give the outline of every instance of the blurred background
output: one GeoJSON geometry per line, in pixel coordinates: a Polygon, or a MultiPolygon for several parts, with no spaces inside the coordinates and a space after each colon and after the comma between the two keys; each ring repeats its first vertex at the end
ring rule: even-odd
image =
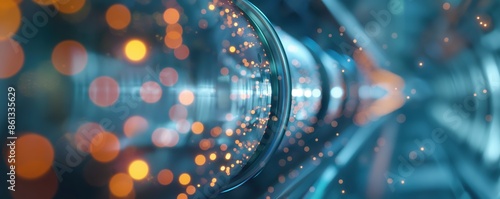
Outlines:
{"type": "MultiPolygon", "coordinates": [[[[8,191],[9,181],[2,180],[1,198],[304,198],[500,198],[500,26],[500,1],[488,0],[236,0],[134,0],[112,1],[70,0],[4,0],[0,5],[0,84],[5,93],[10,86],[16,89],[16,192],[8,191]]],[[[2,173],[9,173],[9,141],[5,132],[1,137],[4,162],[1,166],[2,173]]],[[[7,121],[8,99],[0,99],[1,118],[7,121]]],[[[2,129],[8,129],[8,122],[1,122],[2,129]]]]}

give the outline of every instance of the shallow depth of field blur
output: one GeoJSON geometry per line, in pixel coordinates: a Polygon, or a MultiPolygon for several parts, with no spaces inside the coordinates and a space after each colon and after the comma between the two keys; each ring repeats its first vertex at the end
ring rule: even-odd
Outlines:
{"type": "Polygon", "coordinates": [[[500,198],[500,1],[487,0],[248,0],[263,13],[238,0],[0,0],[0,96],[0,126],[3,161],[0,165],[2,176],[0,198],[28,199],[35,198],[178,198],[486,198],[500,198]],[[276,112],[276,106],[288,104],[286,111],[276,112]],[[261,14],[269,19],[270,25],[262,19],[261,14]]]}

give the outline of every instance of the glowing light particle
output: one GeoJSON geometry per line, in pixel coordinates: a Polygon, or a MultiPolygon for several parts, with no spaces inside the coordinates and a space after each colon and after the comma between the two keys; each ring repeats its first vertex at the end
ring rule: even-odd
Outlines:
{"type": "Polygon", "coordinates": [[[0,4],[0,40],[4,40],[11,37],[12,35],[16,33],[19,28],[21,24],[21,12],[18,6],[15,1],[9,0],[3,0],[0,4]]]}
{"type": "Polygon", "coordinates": [[[57,44],[52,53],[51,59],[55,69],[59,72],[64,75],[74,75],[79,73],[86,67],[88,60],[88,56],[86,50],[83,45],[76,41],[71,40],[67,40],[61,42],[57,44]]]}
{"type": "Polygon", "coordinates": [[[177,198],[178,199],[188,199],[188,196],[184,193],[182,193],[178,195],[177,198]]]}
{"type": "Polygon", "coordinates": [[[199,122],[194,122],[191,127],[192,132],[195,134],[201,134],[203,132],[204,128],[204,127],[203,123],[199,122]]]}
{"type": "Polygon", "coordinates": [[[442,7],[443,7],[444,10],[449,10],[451,7],[450,3],[446,2],[447,3],[444,3],[442,7]]]}
{"type": "Polygon", "coordinates": [[[177,31],[168,31],[164,39],[164,42],[167,47],[171,49],[176,49],[182,46],[183,39],[182,37],[182,33],[177,31]]]}
{"type": "Polygon", "coordinates": [[[131,14],[128,8],[125,6],[121,4],[115,4],[108,8],[108,9],[106,13],[106,21],[110,27],[114,29],[119,30],[126,28],[130,23],[131,19],[131,14]]]}
{"type": "Polygon", "coordinates": [[[168,24],[174,24],[178,22],[180,18],[180,15],[178,11],[174,8],[170,8],[164,11],[163,16],[164,21],[168,24]]]}
{"type": "Polygon", "coordinates": [[[168,185],[172,182],[174,177],[172,172],[171,171],[167,169],[163,169],[158,173],[158,177],[157,178],[158,182],[162,185],[168,185]]]}
{"type": "Polygon", "coordinates": [[[122,173],[118,173],[113,176],[110,180],[109,185],[109,189],[111,193],[115,196],[120,197],[124,197],[126,196],[132,191],[133,187],[133,181],[129,175],[122,173]]]}
{"type": "Polygon", "coordinates": [[[214,161],[217,157],[215,153],[211,153],[213,154],[210,154],[209,159],[210,157],[210,160],[214,161]]]}
{"type": "Polygon", "coordinates": [[[196,191],[196,189],[193,185],[189,185],[186,189],[186,193],[189,195],[193,195],[196,191]]]}
{"type": "Polygon", "coordinates": [[[183,90],[179,95],[178,99],[180,103],[187,106],[192,104],[194,101],[194,97],[195,99],[193,92],[189,90],[183,90]]]}
{"type": "Polygon", "coordinates": [[[72,14],[77,12],[81,10],[84,6],[86,2],[86,0],[54,0],[56,9],[58,9],[61,13],[68,14],[72,14]]]}
{"type": "Polygon", "coordinates": [[[145,178],[149,172],[149,167],[147,163],[145,161],[141,160],[134,160],[129,166],[128,170],[130,177],[131,177],[135,180],[141,180],[145,178]]]}
{"type": "Polygon", "coordinates": [[[196,165],[201,166],[205,164],[206,160],[205,156],[203,155],[198,155],[195,157],[195,161],[196,165]]]}
{"type": "Polygon", "coordinates": [[[188,185],[190,183],[191,179],[190,175],[186,173],[182,173],[179,177],[179,183],[182,185],[188,185]]]}
{"type": "Polygon", "coordinates": [[[92,157],[96,160],[100,162],[109,162],[116,158],[118,156],[120,148],[120,143],[118,139],[114,134],[107,132],[103,132],[98,136],[94,136],[94,137],[91,142],[90,147],[90,152],[92,157]]]}
{"type": "Polygon", "coordinates": [[[46,138],[40,135],[32,133],[22,135],[17,141],[16,150],[16,175],[22,178],[29,179],[35,179],[40,177],[46,173],[52,167],[52,163],[54,160],[54,150],[49,140],[46,138]]]}
{"type": "Polygon", "coordinates": [[[124,50],[126,56],[129,60],[134,62],[138,62],[144,59],[147,53],[146,45],[140,40],[134,39],[127,42],[127,43],[124,50]]]}

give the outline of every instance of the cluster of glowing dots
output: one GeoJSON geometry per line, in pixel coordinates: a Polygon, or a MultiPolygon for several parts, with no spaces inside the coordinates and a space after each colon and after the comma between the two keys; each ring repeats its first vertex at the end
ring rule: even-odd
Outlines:
{"type": "Polygon", "coordinates": [[[484,27],[484,28],[488,27],[488,23],[486,21],[482,20],[480,16],[478,16],[477,15],[476,20],[478,20],[480,26],[484,27]]]}
{"type": "MultiPolygon", "coordinates": [[[[121,30],[125,29],[130,25],[131,19],[131,13],[129,9],[125,5],[121,4],[115,4],[110,6],[106,12],[105,19],[109,27],[115,30],[121,30]]],[[[125,43],[124,49],[124,53],[126,58],[130,61],[134,63],[143,61],[147,56],[148,51],[147,46],[145,42],[139,39],[132,39],[125,43]]]]}
{"type": "MultiPolygon", "coordinates": [[[[24,60],[24,54],[21,46],[1,31],[10,28],[16,32],[20,24],[20,13],[17,4],[11,4],[10,0],[0,3],[0,38],[0,59],[5,61],[0,63],[0,78],[7,78],[16,74],[22,67],[24,60]],[[19,50],[5,50],[14,47],[19,50]],[[5,4],[8,9],[3,11],[5,4]],[[3,16],[8,15],[8,19],[3,16]]],[[[37,167],[18,167],[18,174],[23,178],[37,178],[45,174],[51,168],[54,157],[54,151],[49,141],[42,136],[34,134],[28,134],[19,138],[18,157],[19,165],[37,165],[37,167]]],[[[65,40],[54,46],[51,59],[54,69],[63,75],[70,76],[80,74],[88,65],[88,54],[86,48],[79,41],[65,40]]],[[[109,187],[110,193],[117,197],[125,197],[132,193],[134,181],[147,179],[149,172],[149,164],[143,160],[134,160],[129,164],[127,173],[115,173],[109,181],[109,187]]],[[[120,141],[117,136],[110,132],[105,132],[101,127],[97,127],[98,135],[91,138],[86,151],[90,153],[91,157],[100,163],[107,163],[115,160],[120,152],[120,141]]],[[[120,93],[120,87],[114,78],[106,76],[101,76],[94,79],[90,84],[88,91],[89,97],[94,104],[101,107],[107,107],[113,105],[118,100],[120,93]]],[[[166,34],[172,33],[169,38],[180,39],[181,44],[166,47],[173,47],[175,56],[180,60],[186,59],[189,54],[189,50],[182,42],[182,26],[178,23],[180,16],[179,12],[174,8],[170,8],[165,11],[164,16],[165,21],[168,25],[166,34]]],[[[117,30],[123,30],[129,26],[131,19],[131,14],[127,7],[121,4],[115,4],[108,8],[105,18],[110,28],[117,30]]],[[[123,46],[125,57],[132,62],[141,62],[147,57],[148,51],[146,43],[139,39],[131,39],[123,46]]],[[[148,127],[148,121],[140,116],[132,116],[124,123],[124,133],[128,138],[144,132],[148,127]]],[[[147,103],[156,103],[161,99],[162,91],[159,84],[155,82],[146,82],[141,87],[140,94],[143,101],[147,103]]],[[[41,5],[54,5],[60,12],[69,14],[78,12],[85,4],[86,0],[67,0],[68,5],[60,5],[55,1],[33,0],[41,5]]],[[[165,147],[174,147],[178,141],[178,133],[169,129],[157,129],[159,140],[155,145],[165,147]]],[[[177,83],[178,75],[174,68],[165,68],[160,74],[160,82],[165,86],[172,86],[177,83]]],[[[191,196],[196,190],[191,184],[191,175],[184,173],[177,178],[179,183],[186,186],[186,193],[191,196]]],[[[178,101],[185,106],[193,104],[195,96],[191,90],[184,90],[179,94],[178,101]]],[[[173,182],[174,178],[172,171],[165,169],[159,172],[157,179],[160,184],[167,185],[173,182]]],[[[207,156],[201,155],[196,156],[195,163],[200,166],[205,164],[208,159],[214,161],[218,156],[213,153],[207,156]]],[[[201,122],[195,122],[191,125],[191,129],[194,134],[201,134],[205,127],[201,122]]],[[[226,153],[221,156],[228,161],[231,157],[231,153],[226,153]]],[[[228,50],[232,53],[237,52],[236,47],[232,45],[228,50]]],[[[179,194],[179,197],[183,198],[187,194],[179,194]]]]}
{"type": "MultiPolygon", "coordinates": [[[[91,101],[96,105],[103,108],[111,106],[118,101],[120,94],[120,87],[118,83],[114,78],[107,76],[101,76],[94,79],[90,84],[88,90],[88,94],[91,101]]],[[[162,98],[163,92],[162,88],[159,83],[168,87],[174,86],[179,79],[177,71],[174,68],[168,67],[162,70],[159,75],[159,82],[151,81],[144,82],[141,86],[139,92],[141,98],[145,103],[152,104],[159,102],[162,98]]],[[[73,46],[72,51],[64,51],[65,47],[57,47],[53,54],[53,62],[56,69],[63,74],[70,75],[82,71],[86,63],[86,58],[77,58],[73,61],[62,55],[68,55],[68,52],[74,52],[79,51],[75,54],[84,54],[84,47],[80,48],[77,42],[69,41],[65,45],[69,45],[73,46]],[[67,67],[71,62],[74,66],[80,64],[77,71],[75,67],[67,68],[67,67]]],[[[193,92],[189,90],[184,90],[179,93],[178,99],[181,104],[186,106],[191,105],[194,101],[195,97],[193,92]]],[[[177,114],[179,111],[174,111],[173,115],[177,114]]],[[[126,135],[131,137],[131,134],[126,135]]]]}
{"type": "MultiPolygon", "coordinates": [[[[117,197],[125,197],[130,195],[133,191],[134,181],[141,181],[147,179],[150,174],[149,166],[147,162],[141,159],[130,162],[128,169],[128,173],[115,173],[109,181],[109,190],[111,194],[117,197]]],[[[174,179],[174,174],[168,169],[164,169],[157,173],[157,180],[159,184],[164,185],[168,185],[172,183],[174,179]]],[[[178,180],[181,185],[187,185],[191,182],[191,177],[186,173],[180,175],[178,180]]],[[[188,194],[192,195],[195,191],[194,187],[190,187],[188,194]]]]}
{"type": "MultiPolygon", "coordinates": [[[[183,173],[178,176],[178,183],[183,186],[186,186],[186,193],[180,193],[177,198],[188,198],[187,194],[192,195],[196,192],[196,188],[192,185],[188,185],[191,183],[191,176],[187,173],[183,173]]],[[[163,169],[158,173],[157,178],[158,183],[165,186],[171,184],[174,180],[174,175],[171,170],[167,169],[163,169]]]]}
{"type": "Polygon", "coordinates": [[[163,16],[163,21],[167,24],[166,33],[164,39],[165,46],[170,49],[174,49],[174,56],[180,60],[184,60],[188,57],[190,52],[188,47],[183,44],[183,27],[179,23],[181,16],[180,12],[175,8],[169,8],[164,11],[163,16]]]}
{"type": "MultiPolygon", "coordinates": [[[[18,31],[20,25],[21,13],[17,3],[12,0],[5,0],[0,5],[0,25],[2,28],[0,32],[0,56],[1,60],[5,60],[0,65],[0,78],[8,78],[18,73],[24,63],[24,52],[21,46],[17,42],[10,38],[12,34],[18,31]]],[[[70,76],[78,74],[85,69],[88,61],[88,55],[84,46],[79,42],[71,40],[67,40],[59,43],[54,47],[51,58],[54,68],[61,74],[70,76]]],[[[110,7],[106,13],[106,21],[110,27],[117,30],[126,28],[129,24],[131,19],[130,11],[124,5],[116,4],[110,7]]],[[[86,0],[68,0],[63,2],[55,1],[34,0],[34,2],[44,6],[50,5],[54,5],[56,9],[62,13],[69,14],[77,13],[85,4],[86,0]]],[[[146,57],[147,51],[146,46],[142,40],[131,40],[126,45],[124,50],[127,58],[134,63],[142,60],[146,57]]]]}
{"type": "MultiPolygon", "coordinates": [[[[106,76],[98,77],[92,81],[89,87],[88,92],[89,97],[94,104],[101,107],[108,107],[116,103],[119,97],[120,93],[120,88],[118,82],[111,77],[106,76]]],[[[158,102],[161,98],[163,92],[161,86],[157,83],[153,81],[149,81],[144,83],[140,88],[140,96],[143,101],[147,103],[154,103],[158,102]]],[[[162,84],[166,86],[172,86],[176,84],[178,80],[178,75],[176,70],[172,68],[166,68],[161,71],[159,75],[159,79],[162,84]]],[[[179,94],[179,99],[182,104],[186,105],[190,105],[194,100],[194,95],[190,90],[185,90],[179,94]]],[[[63,67],[61,70],[62,71],[66,70],[63,67]]]]}

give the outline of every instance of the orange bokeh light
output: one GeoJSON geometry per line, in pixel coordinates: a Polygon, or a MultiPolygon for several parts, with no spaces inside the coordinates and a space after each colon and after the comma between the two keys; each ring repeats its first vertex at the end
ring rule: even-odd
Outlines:
{"type": "Polygon", "coordinates": [[[121,4],[115,4],[110,7],[109,8],[106,13],[106,21],[111,28],[119,30],[126,28],[130,23],[131,19],[131,14],[128,8],[125,6],[121,4]]]}
{"type": "Polygon", "coordinates": [[[179,177],[179,183],[182,185],[188,185],[190,183],[191,179],[190,175],[187,173],[182,173],[179,177]]]}
{"type": "Polygon", "coordinates": [[[167,32],[167,33],[164,39],[164,42],[167,47],[171,49],[175,49],[181,47],[183,41],[181,33],[174,31],[170,31],[172,32],[167,32]]]}
{"type": "Polygon", "coordinates": [[[90,85],[89,91],[89,96],[92,102],[97,105],[103,107],[111,106],[112,105],[118,100],[120,92],[120,88],[119,88],[118,84],[113,78],[105,76],[103,76],[95,79],[90,85]]]}
{"type": "Polygon", "coordinates": [[[192,132],[195,134],[201,134],[203,132],[204,128],[204,127],[203,123],[199,122],[194,122],[191,127],[192,132]]]}
{"type": "Polygon", "coordinates": [[[16,175],[26,179],[35,179],[40,177],[48,171],[51,167],[54,160],[54,150],[49,140],[42,136],[37,134],[31,133],[22,135],[17,141],[16,145],[16,168],[17,172],[16,175]]]}
{"type": "Polygon", "coordinates": [[[79,73],[86,67],[88,60],[88,56],[86,50],[83,45],[76,41],[70,40],[65,40],[67,41],[60,42],[54,49],[52,53],[52,62],[56,70],[62,74],[67,75],[74,75],[79,73]]]}
{"type": "Polygon", "coordinates": [[[21,22],[21,12],[16,2],[11,0],[2,0],[0,3],[0,40],[4,40],[8,38],[9,38],[16,33],[20,26],[21,22]]]}
{"type": "Polygon", "coordinates": [[[183,90],[179,95],[178,99],[180,103],[187,106],[192,104],[194,101],[195,97],[192,91],[188,90],[183,90]]]}
{"type": "Polygon", "coordinates": [[[183,33],[183,28],[180,24],[176,23],[172,24],[169,24],[166,29],[166,33],[168,34],[170,32],[176,32],[182,35],[183,33]]]}
{"type": "Polygon", "coordinates": [[[155,103],[159,101],[161,99],[162,95],[162,90],[159,84],[155,82],[151,81],[148,81],[143,84],[140,89],[140,95],[143,101],[147,103],[155,103]]]}
{"type": "Polygon", "coordinates": [[[199,144],[200,149],[205,150],[207,150],[211,148],[212,146],[212,141],[209,139],[204,139],[200,141],[199,144]]]}
{"type": "Polygon", "coordinates": [[[178,11],[174,8],[170,8],[164,11],[163,16],[164,21],[168,24],[174,24],[178,22],[180,18],[180,15],[178,11]]]}
{"type": "Polygon", "coordinates": [[[210,132],[211,136],[214,137],[218,137],[222,132],[222,128],[217,126],[213,128],[212,128],[210,132]]]}
{"type": "Polygon", "coordinates": [[[118,173],[113,176],[110,180],[109,185],[109,189],[111,193],[115,196],[120,197],[124,197],[131,193],[133,188],[133,182],[132,178],[128,175],[123,173],[118,173]]]}
{"type": "Polygon", "coordinates": [[[178,195],[176,199],[188,199],[188,197],[185,193],[182,193],[178,194],[178,195]]]}
{"type": "Polygon", "coordinates": [[[85,4],[87,2],[84,0],[54,0],[55,2],[55,6],[61,13],[68,14],[72,14],[77,12],[81,10],[85,4]]]}
{"type": "MultiPolygon", "coordinates": [[[[12,77],[20,71],[24,63],[24,59],[25,57],[24,52],[21,46],[15,41],[11,39],[5,40],[0,40],[0,79],[12,77]]],[[[0,27],[2,27],[1,22],[0,23],[0,27]]]]}
{"type": "Polygon", "coordinates": [[[162,185],[168,185],[172,182],[174,177],[172,172],[171,171],[167,169],[163,169],[158,173],[158,177],[157,178],[158,182],[162,185]]]}
{"type": "Polygon", "coordinates": [[[203,155],[197,155],[195,158],[195,164],[199,166],[201,166],[205,164],[206,160],[205,156],[203,155]]]}
{"type": "Polygon", "coordinates": [[[125,136],[130,138],[138,134],[143,133],[147,130],[149,125],[147,120],[144,118],[140,116],[134,116],[130,117],[125,121],[123,129],[124,131],[125,136]]]}
{"type": "Polygon", "coordinates": [[[109,162],[116,158],[118,155],[120,148],[120,143],[118,139],[114,134],[107,132],[103,132],[100,136],[96,136],[92,139],[90,147],[90,152],[92,157],[96,160],[100,162],[109,162]]]}
{"type": "Polygon", "coordinates": [[[196,192],[196,188],[192,185],[189,185],[186,189],[186,193],[190,195],[192,195],[196,192]]]}

